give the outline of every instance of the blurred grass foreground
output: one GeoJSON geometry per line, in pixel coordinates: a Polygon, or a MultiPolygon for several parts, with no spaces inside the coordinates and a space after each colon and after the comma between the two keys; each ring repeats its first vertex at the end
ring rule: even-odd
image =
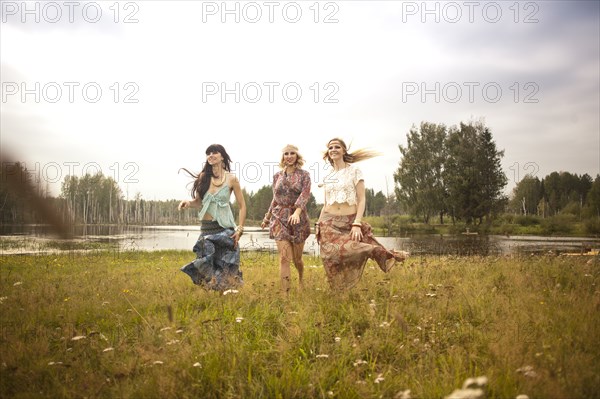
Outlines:
{"type": "Polygon", "coordinates": [[[598,257],[570,256],[486,257],[415,257],[384,275],[369,262],[362,280],[351,292],[335,293],[328,289],[320,259],[306,256],[305,289],[299,290],[297,278],[288,297],[279,292],[278,258],[265,252],[241,255],[245,284],[239,291],[207,292],[194,285],[178,268],[192,259],[190,251],[120,252],[101,251],[93,254],[70,253],[58,255],[0,256],[0,398],[50,397],[55,398],[336,398],[457,398],[465,380],[472,377],[483,384],[475,391],[481,398],[597,398],[600,390],[600,276],[598,257]]]}

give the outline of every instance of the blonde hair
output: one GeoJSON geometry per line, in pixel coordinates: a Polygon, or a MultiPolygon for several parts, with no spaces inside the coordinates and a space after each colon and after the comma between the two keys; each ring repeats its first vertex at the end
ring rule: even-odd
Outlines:
{"type": "MultiPolygon", "coordinates": [[[[369,159],[378,156],[382,155],[381,153],[376,151],[365,149],[359,149],[352,152],[348,152],[348,147],[342,139],[338,138],[334,138],[329,140],[327,144],[327,148],[334,141],[338,141],[344,150],[343,159],[344,163],[354,163],[369,159]]],[[[333,160],[329,157],[328,149],[324,152],[323,159],[327,161],[333,166],[333,160]]]]}
{"type": "Polygon", "coordinates": [[[284,160],[284,154],[286,150],[291,150],[296,153],[297,158],[296,159],[295,167],[297,168],[301,168],[304,164],[304,159],[297,149],[299,148],[293,145],[289,144],[282,148],[282,154],[281,159],[279,165],[281,169],[285,169],[286,166],[284,160]]]}

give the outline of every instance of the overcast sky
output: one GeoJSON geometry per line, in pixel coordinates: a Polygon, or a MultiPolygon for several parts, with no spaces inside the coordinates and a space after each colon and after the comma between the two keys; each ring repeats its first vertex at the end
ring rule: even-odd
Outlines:
{"type": "Polygon", "coordinates": [[[502,164],[509,181],[507,192],[528,172],[542,178],[554,171],[600,174],[600,120],[599,1],[412,2],[408,1],[258,2],[143,1],[123,2],[41,2],[1,1],[0,50],[2,92],[1,113],[1,149],[36,171],[55,196],[65,175],[101,172],[116,179],[129,199],[139,192],[146,199],[187,199],[189,177],[178,173],[179,167],[200,171],[208,144],[220,143],[228,150],[241,183],[250,193],[269,183],[282,147],[289,142],[298,146],[307,161],[305,168],[313,174],[313,193],[322,203],[322,191],[316,187],[326,171],[322,156],[329,138],[341,137],[354,148],[369,147],[384,155],[358,164],[365,173],[366,187],[393,193],[393,173],[401,159],[398,145],[406,145],[406,132],[423,121],[453,125],[482,118],[491,129],[498,148],[505,151],[502,164]]]}

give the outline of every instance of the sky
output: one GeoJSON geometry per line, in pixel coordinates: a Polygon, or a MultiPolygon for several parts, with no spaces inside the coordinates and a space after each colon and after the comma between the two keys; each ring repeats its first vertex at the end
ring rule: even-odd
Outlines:
{"type": "Polygon", "coordinates": [[[165,1],[29,2],[1,0],[0,5],[0,140],[2,152],[25,163],[51,195],[60,195],[60,184],[66,176],[100,172],[115,179],[128,199],[139,193],[146,200],[188,199],[190,178],[178,170],[183,167],[198,173],[205,159],[205,149],[212,143],[223,144],[233,161],[233,170],[248,193],[270,183],[285,144],[297,145],[313,178],[313,195],[322,203],[322,190],[317,187],[329,170],[322,157],[330,138],[341,137],[354,149],[367,148],[382,152],[381,156],[356,164],[364,171],[366,187],[391,195],[394,190],[393,174],[402,159],[398,146],[406,146],[407,132],[424,121],[454,126],[462,122],[483,121],[491,130],[498,149],[504,151],[501,165],[508,178],[507,195],[527,173],[542,178],[555,170],[594,176],[600,173],[600,10],[599,1],[319,1],[165,1]]]}

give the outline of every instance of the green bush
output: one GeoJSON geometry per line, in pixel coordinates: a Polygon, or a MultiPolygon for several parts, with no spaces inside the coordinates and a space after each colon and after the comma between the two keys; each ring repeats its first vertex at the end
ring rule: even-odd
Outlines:
{"type": "Polygon", "coordinates": [[[530,215],[519,215],[514,217],[514,223],[523,226],[528,226],[539,225],[540,223],[540,219],[538,216],[530,215]]]}
{"type": "Polygon", "coordinates": [[[600,218],[596,217],[598,218],[595,218],[589,219],[584,222],[584,230],[586,234],[595,235],[596,235],[600,234],[600,218]]]}
{"type": "Polygon", "coordinates": [[[576,216],[568,214],[560,214],[544,219],[542,222],[542,230],[544,234],[570,234],[573,230],[575,226],[577,220],[576,216]]]}

